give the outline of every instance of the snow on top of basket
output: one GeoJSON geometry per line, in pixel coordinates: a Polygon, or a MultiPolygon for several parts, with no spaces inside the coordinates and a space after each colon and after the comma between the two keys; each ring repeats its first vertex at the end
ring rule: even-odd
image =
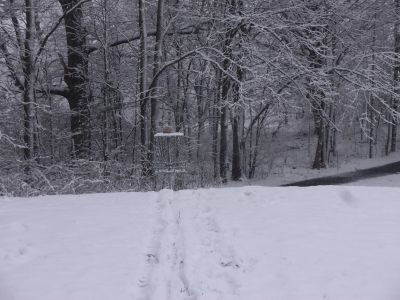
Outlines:
{"type": "Polygon", "coordinates": [[[180,132],[175,132],[167,133],[161,132],[163,133],[159,133],[155,134],[155,137],[161,137],[176,136],[184,136],[184,134],[180,132]]]}
{"type": "Polygon", "coordinates": [[[164,127],[163,128],[161,133],[159,133],[155,134],[155,137],[168,136],[183,136],[184,134],[180,132],[174,132],[173,128],[170,126],[166,126],[164,127]]]}

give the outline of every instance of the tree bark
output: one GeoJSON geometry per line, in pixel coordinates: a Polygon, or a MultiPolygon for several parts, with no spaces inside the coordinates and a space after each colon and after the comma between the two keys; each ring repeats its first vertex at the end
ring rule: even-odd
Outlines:
{"type": "Polygon", "coordinates": [[[219,117],[220,119],[219,112],[219,108],[221,101],[221,83],[222,72],[217,67],[216,71],[216,75],[215,81],[217,82],[216,86],[216,90],[214,98],[214,102],[212,106],[212,112],[211,110],[212,116],[212,149],[211,149],[213,165],[213,176],[214,180],[218,180],[219,172],[218,149],[218,139],[219,117]]]}
{"type": "MultiPolygon", "coordinates": [[[[241,162],[241,158],[239,136],[239,107],[238,107],[240,99],[240,83],[235,83],[234,96],[233,120],[232,127],[232,137],[233,141],[232,150],[232,170],[231,179],[234,181],[238,181],[242,178],[241,162]]],[[[237,77],[239,82],[242,82],[243,73],[242,69],[239,67],[237,67],[237,77]]]]}
{"type": "Polygon", "coordinates": [[[395,63],[394,72],[394,91],[395,93],[392,104],[392,109],[391,116],[392,114],[391,122],[392,120],[391,129],[390,152],[395,152],[397,147],[397,139],[398,117],[396,114],[398,113],[398,106],[400,94],[400,19],[399,21],[400,15],[400,0],[395,0],[395,10],[396,14],[395,15],[396,19],[394,28],[395,54],[397,55],[395,63]]]}
{"type": "Polygon", "coordinates": [[[148,172],[147,166],[146,147],[146,134],[147,99],[146,95],[147,83],[147,31],[146,27],[145,6],[145,0],[139,0],[139,24],[140,38],[139,61],[139,94],[140,112],[139,117],[140,139],[140,144],[141,146],[140,151],[142,171],[142,175],[147,176],[148,172]]]}
{"type": "Polygon", "coordinates": [[[231,80],[228,74],[231,64],[230,62],[232,58],[232,49],[231,49],[234,33],[232,28],[228,28],[225,38],[223,49],[224,57],[222,64],[223,71],[222,74],[222,90],[221,94],[220,115],[220,151],[219,155],[220,175],[220,179],[223,184],[227,182],[227,142],[227,114],[229,98],[229,93],[231,89],[231,80]]]}
{"type": "Polygon", "coordinates": [[[29,160],[33,158],[34,154],[34,117],[35,112],[34,107],[34,88],[33,86],[34,82],[33,49],[34,27],[34,16],[32,0],[25,0],[25,14],[26,20],[25,37],[22,60],[24,79],[23,101],[24,117],[24,132],[23,137],[25,145],[24,150],[24,159],[29,160]]]}
{"type": "Polygon", "coordinates": [[[325,146],[325,121],[321,113],[318,120],[317,133],[317,144],[315,156],[312,168],[315,169],[319,169],[324,168],[326,167],[325,146]]]}
{"type": "MultiPolygon", "coordinates": [[[[154,176],[154,159],[155,141],[154,137],[156,132],[156,124],[158,105],[158,101],[157,97],[158,91],[158,79],[157,77],[153,83],[154,88],[150,91],[150,103],[151,107],[150,118],[150,134],[148,154],[149,170],[149,175],[154,176]]],[[[155,49],[154,55],[153,68],[153,76],[156,76],[160,69],[161,60],[162,56],[162,30],[163,26],[164,6],[164,0],[158,0],[157,9],[157,17],[155,49]]]]}
{"type": "MultiPolygon", "coordinates": [[[[68,50],[67,51],[68,62],[64,67],[64,80],[68,87],[68,92],[66,95],[71,111],[71,119],[70,123],[72,138],[72,156],[78,158],[89,158],[91,143],[90,116],[90,110],[89,105],[90,99],[88,69],[88,55],[86,47],[86,32],[84,24],[83,10],[81,5],[66,15],[64,19],[65,23],[66,38],[68,50]]],[[[71,8],[78,4],[79,0],[59,0],[64,13],[68,12],[71,8]]]]}

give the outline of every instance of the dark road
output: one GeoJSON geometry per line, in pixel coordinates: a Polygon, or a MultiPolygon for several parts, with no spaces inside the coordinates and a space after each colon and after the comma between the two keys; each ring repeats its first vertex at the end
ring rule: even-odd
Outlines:
{"type": "Polygon", "coordinates": [[[359,170],[351,172],[341,173],[343,174],[334,175],[323,177],[310,179],[287,184],[281,185],[286,187],[293,186],[304,187],[324,185],[337,185],[349,183],[365,179],[384,176],[393,174],[400,173],[400,162],[397,162],[388,164],[382,166],[359,170]]]}

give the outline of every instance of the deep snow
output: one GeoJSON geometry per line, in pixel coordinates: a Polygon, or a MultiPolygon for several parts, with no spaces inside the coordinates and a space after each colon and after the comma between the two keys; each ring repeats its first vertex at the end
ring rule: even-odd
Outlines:
{"type": "Polygon", "coordinates": [[[49,300],[206,299],[315,300],[319,299],[350,300],[381,300],[400,299],[400,188],[356,187],[269,188],[270,187],[247,187],[174,192],[166,190],[156,193],[99,194],[75,196],[52,196],[26,199],[16,198],[0,198],[0,300],[49,300]]]}

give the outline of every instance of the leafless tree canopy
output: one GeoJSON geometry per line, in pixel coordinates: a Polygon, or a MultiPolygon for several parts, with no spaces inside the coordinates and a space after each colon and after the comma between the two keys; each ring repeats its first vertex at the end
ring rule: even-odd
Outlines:
{"type": "Polygon", "coordinates": [[[271,172],[282,166],[304,166],[317,169],[335,166],[348,157],[376,157],[396,151],[400,86],[400,0],[134,0],[0,0],[0,194],[26,195],[129,190],[145,190],[158,188],[155,156],[157,145],[155,135],[168,125],[185,136],[178,149],[186,156],[186,173],[180,176],[181,187],[196,187],[267,176],[271,172]]]}

